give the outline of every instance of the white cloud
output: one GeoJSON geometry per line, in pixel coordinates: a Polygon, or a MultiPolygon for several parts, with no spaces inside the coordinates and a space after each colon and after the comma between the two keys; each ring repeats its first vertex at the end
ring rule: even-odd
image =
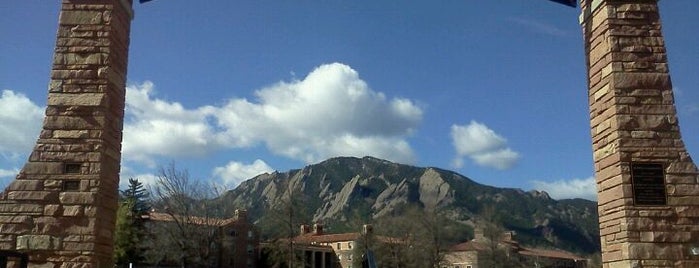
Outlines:
{"type": "Polygon", "coordinates": [[[515,165],[519,158],[519,154],[508,148],[494,151],[485,152],[471,155],[472,159],[478,164],[482,166],[492,167],[498,169],[503,170],[511,168],[515,165]]]}
{"type": "Polygon", "coordinates": [[[534,189],[546,191],[552,198],[557,199],[583,198],[590,200],[597,200],[597,194],[596,181],[594,177],[588,177],[590,178],[582,179],[561,180],[550,182],[537,180],[530,182],[534,185],[534,189]]]}
{"type": "Polygon", "coordinates": [[[19,170],[15,169],[14,170],[0,169],[0,178],[12,178],[16,176],[19,172],[19,170]]]}
{"type": "Polygon", "coordinates": [[[240,183],[246,180],[254,177],[261,174],[266,173],[272,172],[275,170],[262,160],[258,159],[249,165],[245,165],[244,163],[232,161],[223,167],[216,167],[213,172],[214,176],[222,179],[223,183],[231,188],[237,187],[240,183]]]}
{"type": "Polygon", "coordinates": [[[311,163],[335,156],[374,156],[405,163],[414,163],[414,154],[406,139],[412,134],[422,119],[422,110],[410,100],[398,98],[390,99],[380,92],[373,91],[359,76],[357,72],[347,65],[335,63],[320,66],[308,74],[304,79],[278,83],[255,92],[256,100],[230,99],[222,107],[206,106],[186,110],[181,104],[152,98],[154,85],[149,82],[127,88],[127,118],[124,130],[124,159],[153,164],[152,156],[202,155],[215,150],[256,146],[262,144],[273,153],[311,163]]]}
{"type": "Polygon", "coordinates": [[[464,126],[460,125],[452,125],[451,132],[452,143],[457,154],[452,163],[454,167],[459,168],[463,166],[463,157],[469,157],[478,165],[504,170],[512,167],[516,164],[520,157],[518,153],[507,147],[507,140],[496,133],[485,125],[472,120],[468,125],[464,126]]]}
{"type": "Polygon", "coordinates": [[[14,180],[15,176],[19,173],[19,169],[10,170],[4,169],[0,169],[0,190],[5,188],[14,180]]]}
{"type": "Polygon", "coordinates": [[[5,158],[15,158],[19,154],[28,154],[35,143],[41,129],[43,114],[43,109],[35,104],[24,95],[10,90],[3,90],[0,96],[0,154],[5,158]]]}
{"type": "Polygon", "coordinates": [[[506,140],[484,125],[474,121],[471,121],[469,125],[466,126],[452,125],[452,140],[458,155],[470,155],[493,151],[503,147],[506,145],[506,140]]]}
{"type": "Polygon", "coordinates": [[[557,37],[566,36],[567,32],[553,25],[539,21],[531,19],[518,18],[510,18],[509,20],[526,28],[531,31],[538,33],[554,36],[559,36],[557,37]]]}
{"type": "Polygon", "coordinates": [[[186,109],[179,103],[150,98],[154,91],[154,85],[150,81],[139,85],[127,87],[126,104],[127,117],[124,127],[123,150],[124,158],[133,161],[141,161],[150,166],[154,165],[151,155],[168,156],[202,155],[216,146],[211,140],[213,135],[211,127],[207,122],[207,117],[211,114],[212,107],[206,106],[191,110],[186,109]]]}
{"type": "Polygon", "coordinates": [[[148,173],[142,173],[140,174],[134,174],[128,175],[126,176],[122,175],[120,180],[119,187],[121,189],[127,189],[129,185],[129,179],[136,179],[141,183],[143,184],[145,189],[149,189],[155,186],[157,182],[158,176],[154,174],[148,173]]]}

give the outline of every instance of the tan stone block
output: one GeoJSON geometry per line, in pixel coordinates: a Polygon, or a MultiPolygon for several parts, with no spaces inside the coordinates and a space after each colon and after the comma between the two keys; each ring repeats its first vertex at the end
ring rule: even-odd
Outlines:
{"type": "MultiPolygon", "coordinates": [[[[600,215],[599,220],[600,224],[601,223],[622,218],[628,216],[628,214],[626,210],[622,210],[604,215],[600,215]]],[[[610,194],[612,195],[616,193],[609,190],[604,192],[606,192],[606,194],[610,194]]],[[[620,188],[622,187],[617,187],[620,188]]]]}
{"type": "Polygon", "coordinates": [[[43,190],[43,181],[39,180],[15,180],[4,190],[7,191],[16,191],[14,190],[23,191],[28,191],[43,190]]]}
{"type": "MultiPolygon", "coordinates": [[[[97,72],[94,70],[51,70],[51,79],[82,79],[97,78],[97,72]]],[[[79,50],[75,52],[79,52],[81,50],[87,50],[87,52],[91,52],[92,48],[81,49],[77,48],[73,48],[72,50],[79,50]]]]}
{"type": "Polygon", "coordinates": [[[691,162],[673,162],[669,164],[667,170],[666,168],[666,172],[669,176],[669,174],[676,175],[688,174],[692,174],[696,175],[697,173],[697,168],[695,164],[691,162]]]}
{"type": "Polygon", "coordinates": [[[625,266],[617,266],[615,261],[620,260],[622,257],[622,252],[620,251],[612,251],[608,252],[603,252],[602,255],[602,259],[606,262],[611,262],[609,263],[608,263],[610,268],[625,268],[632,267],[627,265],[625,266]]]}
{"type": "Polygon", "coordinates": [[[91,204],[95,202],[95,198],[96,194],[91,192],[64,192],[60,193],[59,198],[61,204],[91,204]]]}
{"type": "Polygon", "coordinates": [[[624,176],[621,173],[618,168],[611,167],[598,172],[598,188],[601,192],[620,185],[625,183],[629,183],[624,180],[624,176]]]}
{"type": "Polygon", "coordinates": [[[629,246],[629,254],[632,259],[661,259],[674,260],[683,259],[686,250],[680,245],[676,244],[648,243],[631,243],[629,246]]]}
{"type": "Polygon", "coordinates": [[[89,235],[93,235],[95,232],[94,219],[81,219],[81,221],[64,229],[64,233],[76,234],[89,235]]]}
{"type": "Polygon", "coordinates": [[[56,250],[61,248],[61,242],[60,238],[48,235],[23,235],[17,237],[17,250],[56,250]]]}
{"type": "Polygon", "coordinates": [[[56,192],[50,191],[11,191],[6,195],[8,200],[25,201],[50,201],[54,200],[57,195],[56,192]]]}
{"type": "Polygon", "coordinates": [[[631,137],[637,139],[655,139],[660,137],[656,131],[643,130],[645,131],[631,131],[631,137]]]}
{"type": "Polygon", "coordinates": [[[13,213],[21,214],[26,215],[39,215],[43,214],[43,206],[38,204],[27,204],[5,203],[0,203],[0,213],[6,214],[13,213]]]}
{"type": "Polygon", "coordinates": [[[73,53],[69,53],[64,55],[65,63],[67,65],[96,65],[105,64],[104,60],[108,57],[102,53],[95,53],[83,54],[73,53]]]}
{"type": "Polygon", "coordinates": [[[680,197],[674,196],[668,196],[668,205],[674,206],[678,205],[682,206],[687,205],[699,205],[699,196],[684,196],[680,197]]]}
{"type": "Polygon", "coordinates": [[[63,209],[63,216],[67,216],[71,217],[82,216],[83,214],[83,207],[79,205],[74,205],[70,206],[64,206],[63,209]]]}
{"type": "Polygon", "coordinates": [[[43,215],[50,216],[58,216],[61,212],[61,206],[59,205],[49,204],[51,205],[47,205],[44,207],[44,211],[43,215]]]}
{"type": "Polygon", "coordinates": [[[62,163],[46,162],[30,162],[26,163],[22,170],[23,173],[28,174],[59,174],[63,173],[63,167],[62,163]]]}
{"type": "Polygon", "coordinates": [[[614,154],[618,151],[619,145],[620,144],[616,142],[612,142],[597,150],[595,150],[594,155],[595,159],[602,159],[614,154]]]}
{"type": "Polygon", "coordinates": [[[25,234],[31,231],[31,225],[23,223],[19,224],[5,223],[1,224],[0,225],[0,232],[1,234],[10,235],[14,235],[25,234]]]}
{"type": "Polygon", "coordinates": [[[619,72],[613,74],[614,88],[625,89],[637,89],[642,88],[646,89],[651,88],[670,88],[669,78],[669,74],[655,73],[651,74],[647,73],[625,73],[619,72]]]}
{"type": "Polygon", "coordinates": [[[87,130],[57,130],[53,131],[53,138],[61,139],[68,138],[74,138],[72,139],[81,138],[88,138],[89,136],[89,131],[87,130]]]}
{"type": "Polygon", "coordinates": [[[671,194],[668,190],[668,194],[679,196],[695,196],[699,199],[699,185],[695,184],[685,184],[681,185],[668,185],[668,188],[673,187],[672,192],[671,194]]]}
{"type": "Polygon", "coordinates": [[[9,223],[18,224],[31,224],[32,222],[32,218],[28,216],[24,215],[19,215],[21,216],[0,216],[0,224],[5,224],[9,223]]]}
{"type": "Polygon", "coordinates": [[[49,117],[46,117],[44,121],[44,129],[61,130],[72,130],[79,129],[83,130],[96,129],[100,129],[105,123],[105,118],[100,116],[93,117],[87,116],[81,117],[59,116],[53,116],[49,117]]]}
{"type": "Polygon", "coordinates": [[[102,12],[96,11],[69,11],[65,10],[60,13],[59,22],[61,24],[98,24],[102,23],[102,19],[103,15],[102,12]]]}
{"type": "Polygon", "coordinates": [[[107,96],[103,93],[77,93],[79,94],[71,93],[49,93],[48,105],[65,106],[99,106],[104,105],[107,96]]]}
{"type": "Polygon", "coordinates": [[[97,214],[97,210],[99,209],[95,206],[91,205],[88,205],[84,206],[84,214],[89,217],[95,217],[97,214]]]}

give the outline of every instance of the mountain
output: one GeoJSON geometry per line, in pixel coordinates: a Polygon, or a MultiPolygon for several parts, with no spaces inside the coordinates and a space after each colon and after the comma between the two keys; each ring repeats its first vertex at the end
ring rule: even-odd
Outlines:
{"type": "Polygon", "coordinates": [[[304,210],[313,222],[322,222],[330,229],[358,216],[364,221],[374,220],[384,216],[400,214],[402,209],[414,205],[430,210],[445,212],[453,220],[472,226],[492,211],[505,228],[516,231],[520,242],[524,244],[562,248],[583,254],[594,253],[600,251],[597,206],[595,202],[582,199],[554,200],[545,192],[493,187],[477,183],[466,177],[454,172],[430,167],[425,168],[399,164],[371,157],[358,158],[348,157],[337,157],[299,169],[281,173],[262,174],[240,184],[236,189],[226,192],[219,200],[227,206],[247,209],[251,219],[262,219],[264,215],[271,213],[293,200],[301,200],[304,210]]]}

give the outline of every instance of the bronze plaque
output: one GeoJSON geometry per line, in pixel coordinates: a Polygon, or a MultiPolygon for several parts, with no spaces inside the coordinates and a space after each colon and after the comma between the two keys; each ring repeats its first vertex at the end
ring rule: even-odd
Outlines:
{"type": "Polygon", "coordinates": [[[667,204],[667,199],[663,165],[656,163],[631,163],[631,175],[632,179],[634,204],[642,206],[662,206],[667,204]]]}

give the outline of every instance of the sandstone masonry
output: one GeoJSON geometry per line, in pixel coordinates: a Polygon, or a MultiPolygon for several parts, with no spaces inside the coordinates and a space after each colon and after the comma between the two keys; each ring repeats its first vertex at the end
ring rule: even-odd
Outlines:
{"type": "Polygon", "coordinates": [[[40,136],[27,162],[16,178],[5,190],[0,199],[0,249],[18,250],[29,254],[31,267],[112,267],[113,234],[117,204],[125,94],[125,85],[130,25],[132,15],[131,0],[63,0],[59,21],[56,45],[48,91],[48,105],[40,136]]]}
{"type": "Polygon", "coordinates": [[[699,173],[683,144],[680,134],[669,73],[665,46],[661,31],[657,0],[581,0],[582,12],[580,20],[584,31],[587,56],[591,129],[598,194],[602,255],[605,268],[632,267],[699,267],[699,257],[692,254],[691,249],[699,245],[699,173]],[[639,180],[644,169],[651,170],[651,175],[661,179],[653,185],[642,185],[639,180]]]}

